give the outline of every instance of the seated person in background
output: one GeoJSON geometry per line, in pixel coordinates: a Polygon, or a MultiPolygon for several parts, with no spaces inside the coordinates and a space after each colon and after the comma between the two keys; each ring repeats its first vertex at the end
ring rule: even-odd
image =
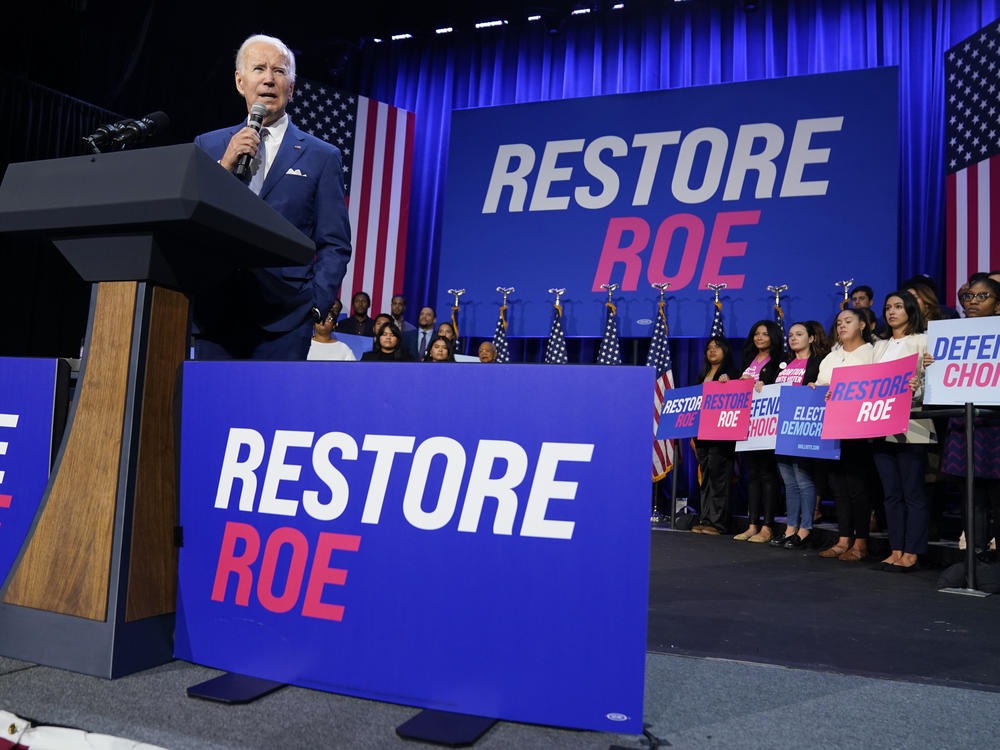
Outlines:
{"type": "Polygon", "coordinates": [[[374,332],[373,321],[366,315],[371,304],[369,295],[363,291],[358,291],[352,298],[352,315],[339,322],[336,327],[336,331],[347,334],[367,336],[373,336],[374,332]]]}
{"type": "Polygon", "coordinates": [[[404,331],[404,344],[413,357],[419,360],[423,359],[431,339],[435,333],[436,314],[432,308],[425,306],[420,309],[418,316],[418,327],[412,331],[404,331]]]}
{"type": "Polygon", "coordinates": [[[444,336],[436,335],[431,341],[423,362],[455,362],[453,346],[451,340],[444,336]]]}
{"type": "Polygon", "coordinates": [[[406,361],[413,361],[402,345],[402,335],[397,326],[390,320],[383,324],[376,339],[375,347],[372,351],[362,354],[361,361],[365,362],[406,361]]]}
{"type": "Polygon", "coordinates": [[[315,323],[313,327],[313,334],[307,356],[307,360],[322,361],[356,361],[354,354],[347,345],[331,336],[335,320],[332,308],[330,312],[322,322],[315,323]]]}
{"type": "Polygon", "coordinates": [[[404,316],[406,308],[406,298],[402,295],[397,295],[393,296],[390,303],[390,307],[393,320],[404,334],[408,332],[416,330],[416,326],[404,320],[404,316]]]}
{"type": "Polygon", "coordinates": [[[341,315],[343,307],[343,302],[339,299],[335,299],[330,309],[330,315],[333,317],[334,327],[336,327],[341,315]]]}
{"type": "Polygon", "coordinates": [[[443,336],[453,342],[456,340],[454,329],[450,322],[442,322],[438,327],[436,333],[437,336],[443,336]]]}
{"type": "Polygon", "coordinates": [[[489,341],[483,341],[478,348],[478,357],[481,363],[491,363],[495,362],[497,355],[497,351],[493,343],[489,341]]]}
{"type": "Polygon", "coordinates": [[[873,303],[874,294],[871,287],[867,285],[860,285],[855,288],[850,297],[852,308],[871,308],[873,303]]]}
{"type": "Polygon", "coordinates": [[[377,338],[382,327],[388,322],[392,322],[392,318],[389,314],[381,313],[373,319],[373,338],[377,338]]]}

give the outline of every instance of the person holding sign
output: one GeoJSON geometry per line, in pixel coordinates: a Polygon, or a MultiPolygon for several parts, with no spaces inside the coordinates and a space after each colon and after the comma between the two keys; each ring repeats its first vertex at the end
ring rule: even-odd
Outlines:
{"type": "MultiPolygon", "coordinates": [[[[821,557],[852,561],[860,561],[866,557],[871,507],[871,500],[866,481],[867,467],[872,461],[866,440],[844,439],[841,443],[841,458],[829,472],[829,481],[836,500],[839,534],[838,541],[831,547],[819,553],[821,557]]],[[[821,362],[816,382],[811,385],[829,385],[834,368],[872,364],[874,352],[871,342],[871,331],[862,313],[864,309],[846,308],[837,315],[835,327],[840,348],[830,352],[821,362]]]]}
{"type": "MultiPolygon", "coordinates": [[[[691,529],[693,533],[716,535],[727,532],[731,484],[734,461],[734,441],[695,439],[695,450],[698,461],[701,480],[700,496],[700,519],[691,529]]],[[[702,367],[697,379],[698,385],[708,381],[727,381],[733,376],[732,349],[724,336],[713,336],[706,343],[702,367]]]]}
{"type": "MultiPolygon", "coordinates": [[[[748,472],[748,515],[749,525],[747,531],[733,538],[737,540],[744,540],[755,543],[766,543],[771,541],[778,493],[778,479],[777,468],[773,450],[747,451],[746,456],[748,472]],[[763,499],[763,525],[759,524],[763,499]]],[[[752,326],[743,347],[742,379],[754,380],[756,389],[775,383],[783,353],[783,337],[777,324],[770,320],[760,320],[752,326]]]]}
{"type": "MultiPolygon", "coordinates": [[[[786,528],[783,537],[771,541],[771,546],[782,546],[787,549],[797,549],[803,547],[811,533],[814,519],[815,484],[813,476],[813,461],[805,457],[781,456],[777,458],[777,467],[785,487],[786,507],[786,528]]],[[[829,350],[824,338],[817,339],[810,331],[807,323],[793,323],[788,330],[789,360],[783,366],[776,379],[779,384],[799,385],[816,381],[820,363],[829,350]]]]}
{"type": "MultiPolygon", "coordinates": [[[[989,539],[1000,534],[1000,425],[989,423],[981,416],[974,420],[976,438],[974,456],[975,549],[985,549],[989,539]],[[992,510],[994,530],[989,532],[989,514],[992,510]]],[[[980,318],[1000,315],[1000,284],[989,276],[973,275],[967,290],[959,294],[966,318],[980,318]]],[[[949,419],[947,435],[942,453],[941,468],[943,473],[964,477],[966,473],[966,447],[964,418],[949,419]]],[[[924,366],[931,366],[935,360],[928,352],[924,357],[924,366]]],[[[936,367],[945,366],[943,362],[936,367]]]]}
{"type": "MultiPolygon", "coordinates": [[[[883,490],[891,553],[877,567],[895,572],[910,572],[918,569],[917,556],[926,552],[929,522],[929,512],[924,483],[928,443],[935,441],[931,420],[910,420],[906,434],[887,437],[875,443],[874,458],[883,490]]],[[[913,394],[913,407],[919,405],[923,394],[923,374],[922,359],[927,350],[925,326],[918,299],[908,291],[891,292],[885,300],[884,315],[888,335],[874,343],[873,361],[878,364],[918,354],[917,369],[909,384],[913,394]]]]}

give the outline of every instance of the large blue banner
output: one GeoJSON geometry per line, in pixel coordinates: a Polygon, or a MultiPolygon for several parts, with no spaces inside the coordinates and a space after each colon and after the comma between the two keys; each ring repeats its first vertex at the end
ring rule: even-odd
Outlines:
{"type": "Polygon", "coordinates": [[[882,294],[896,285],[898,190],[898,70],[884,68],[831,74],[457,111],[453,113],[438,282],[438,311],[448,309],[454,299],[446,290],[463,288],[463,335],[491,336],[501,298],[495,287],[516,287],[508,307],[509,335],[546,336],[551,322],[551,288],[565,288],[563,324],[568,336],[602,334],[606,283],[622,284],[615,296],[622,336],[650,335],[659,297],[650,284],[667,282],[672,335],[706,336],[714,310],[707,283],[727,283],[722,298],[727,332],[742,337],[756,319],[773,317],[770,285],[790,285],[782,304],[789,320],[831,320],[841,296],[834,282],[854,277],[882,294]]]}
{"type": "Polygon", "coordinates": [[[33,521],[49,477],[52,447],[53,415],[58,359],[0,358],[0,584],[5,580],[33,521]]]}
{"type": "Polygon", "coordinates": [[[649,547],[648,510],[649,412],[654,377],[649,367],[479,366],[391,363],[281,363],[189,362],[184,365],[181,461],[181,520],[184,542],[180,555],[176,656],[193,662],[323,690],[418,706],[527,722],[633,733],[641,732],[649,547]]]}

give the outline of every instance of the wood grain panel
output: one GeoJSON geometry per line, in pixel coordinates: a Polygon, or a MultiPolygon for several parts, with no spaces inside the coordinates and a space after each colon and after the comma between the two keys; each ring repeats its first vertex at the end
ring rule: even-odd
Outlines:
{"type": "Polygon", "coordinates": [[[103,621],[107,618],[109,575],[132,330],[137,284],[133,282],[101,282],[98,287],[91,340],[73,422],[57,474],[34,533],[3,599],[7,603],[103,621]]]}
{"type": "Polygon", "coordinates": [[[177,525],[178,503],[175,471],[173,402],[176,371],[185,358],[188,316],[188,302],[183,294],[156,286],[152,295],[138,453],[126,612],[126,620],[131,621],[175,611],[178,549],[174,546],[173,529],[177,525]]]}

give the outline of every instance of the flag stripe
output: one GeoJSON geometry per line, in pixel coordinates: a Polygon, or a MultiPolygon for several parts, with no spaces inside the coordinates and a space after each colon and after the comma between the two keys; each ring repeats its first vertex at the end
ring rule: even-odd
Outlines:
{"type": "Polygon", "coordinates": [[[380,106],[379,122],[382,122],[384,116],[384,127],[378,128],[383,140],[382,147],[378,152],[381,159],[381,192],[379,198],[379,206],[389,210],[379,210],[373,217],[377,224],[376,245],[372,254],[374,258],[373,271],[369,282],[373,298],[373,314],[387,310],[391,296],[391,290],[386,296],[386,280],[384,276],[386,255],[391,250],[388,246],[389,225],[391,213],[393,171],[393,161],[395,153],[395,135],[396,121],[395,108],[386,108],[384,115],[380,106]]]}
{"type": "Polygon", "coordinates": [[[989,197],[987,214],[987,219],[989,223],[990,270],[1000,269],[1000,231],[994,231],[993,227],[1000,218],[1000,159],[993,157],[988,161],[990,175],[988,183],[989,197]]]}
{"type": "Polygon", "coordinates": [[[367,216],[366,184],[370,184],[370,177],[362,167],[366,163],[364,155],[369,147],[370,136],[368,127],[369,99],[359,96],[356,117],[356,130],[351,180],[349,216],[353,233],[353,252],[344,277],[345,288],[342,292],[345,308],[350,309],[350,298],[358,287],[355,272],[358,266],[363,264],[365,226],[359,221],[362,215],[367,216]],[[358,164],[358,155],[362,156],[358,164]]]}
{"type": "Polygon", "coordinates": [[[401,110],[404,116],[405,130],[401,163],[403,165],[400,171],[401,179],[401,185],[399,193],[398,227],[396,245],[396,252],[394,290],[401,293],[403,288],[406,260],[405,252],[407,240],[413,150],[415,126],[415,116],[411,113],[401,110]]]}
{"type": "Polygon", "coordinates": [[[956,187],[957,177],[954,173],[946,176],[946,234],[947,238],[946,277],[947,286],[943,300],[946,305],[956,305],[955,293],[960,284],[957,280],[958,276],[956,261],[957,250],[956,235],[957,230],[956,221],[956,187]]]}
{"type": "MultiPolygon", "coordinates": [[[[356,269],[355,278],[359,279],[356,289],[366,291],[370,296],[373,292],[372,283],[374,276],[374,269],[378,246],[378,234],[381,205],[385,139],[386,105],[380,102],[371,102],[375,106],[370,106],[368,123],[370,139],[365,152],[366,171],[372,176],[369,185],[367,211],[363,216],[366,226],[364,257],[360,275],[356,269]]],[[[373,315],[382,311],[373,305],[369,313],[373,315]]]]}
{"type": "Polygon", "coordinates": [[[976,252],[978,256],[976,260],[976,267],[985,271],[990,270],[990,163],[988,159],[976,165],[976,252]]]}
{"type": "Polygon", "coordinates": [[[956,200],[955,205],[956,227],[956,249],[955,253],[956,261],[957,285],[961,285],[968,279],[969,273],[968,255],[967,210],[967,170],[961,170],[956,176],[956,200]]]}

